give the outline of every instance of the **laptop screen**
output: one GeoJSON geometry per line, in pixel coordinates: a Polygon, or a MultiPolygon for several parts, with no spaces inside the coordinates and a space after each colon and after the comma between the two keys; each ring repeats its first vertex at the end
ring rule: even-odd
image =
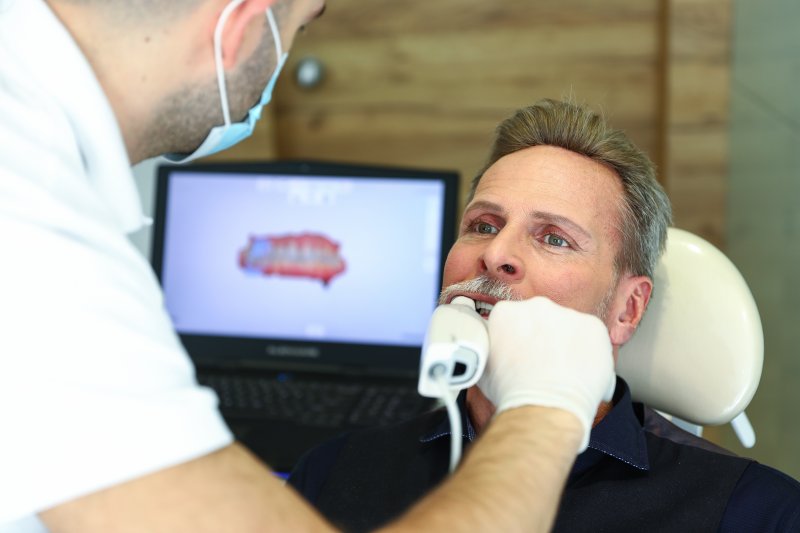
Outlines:
{"type": "Polygon", "coordinates": [[[165,295],[165,305],[190,354],[218,363],[297,362],[372,364],[375,354],[381,354],[382,364],[406,366],[395,358],[405,358],[404,349],[412,351],[413,367],[440,289],[443,260],[453,240],[457,178],[454,173],[315,163],[214,164],[160,167],[153,258],[165,295]]]}

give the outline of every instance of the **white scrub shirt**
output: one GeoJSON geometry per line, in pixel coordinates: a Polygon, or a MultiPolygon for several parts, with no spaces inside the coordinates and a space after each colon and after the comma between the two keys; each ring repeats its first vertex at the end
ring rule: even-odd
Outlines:
{"type": "Polygon", "coordinates": [[[69,500],[209,453],[231,443],[232,438],[218,412],[216,395],[195,383],[193,368],[171,326],[157,281],[146,261],[129,242],[125,234],[140,227],[143,217],[122,137],[110,105],[83,54],[43,0],[0,0],[0,531],[39,531],[36,513],[69,500]]]}

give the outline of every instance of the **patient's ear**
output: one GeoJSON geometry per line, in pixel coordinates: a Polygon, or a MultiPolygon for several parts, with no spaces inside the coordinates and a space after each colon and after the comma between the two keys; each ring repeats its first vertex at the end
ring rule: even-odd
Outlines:
{"type": "Polygon", "coordinates": [[[653,283],[648,276],[625,276],[618,283],[616,294],[606,319],[611,341],[614,346],[620,346],[626,343],[634,334],[643,316],[651,295],[653,283]]]}

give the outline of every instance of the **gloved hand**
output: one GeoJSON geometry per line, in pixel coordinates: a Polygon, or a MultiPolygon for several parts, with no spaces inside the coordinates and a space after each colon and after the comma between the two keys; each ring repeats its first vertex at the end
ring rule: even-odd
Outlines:
{"type": "Polygon", "coordinates": [[[576,414],[585,429],[580,451],[586,450],[593,422],[601,400],[610,401],[614,392],[615,378],[611,344],[607,328],[599,318],[561,306],[544,297],[536,297],[525,301],[501,301],[494,306],[488,320],[490,353],[485,371],[477,385],[496,407],[498,413],[504,410],[525,405],[533,405],[560,408],[576,414]]]}

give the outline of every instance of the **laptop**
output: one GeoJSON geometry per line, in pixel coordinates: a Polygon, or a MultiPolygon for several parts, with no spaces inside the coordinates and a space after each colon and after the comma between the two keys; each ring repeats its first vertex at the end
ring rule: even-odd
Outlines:
{"type": "Polygon", "coordinates": [[[454,240],[458,179],[455,172],[294,161],[267,163],[219,163],[159,167],[151,260],[164,290],[166,307],[182,342],[196,366],[198,381],[217,390],[222,414],[238,439],[278,472],[288,472],[305,451],[336,435],[352,429],[401,421],[434,407],[416,392],[420,351],[427,325],[439,295],[444,260],[454,240]]]}

